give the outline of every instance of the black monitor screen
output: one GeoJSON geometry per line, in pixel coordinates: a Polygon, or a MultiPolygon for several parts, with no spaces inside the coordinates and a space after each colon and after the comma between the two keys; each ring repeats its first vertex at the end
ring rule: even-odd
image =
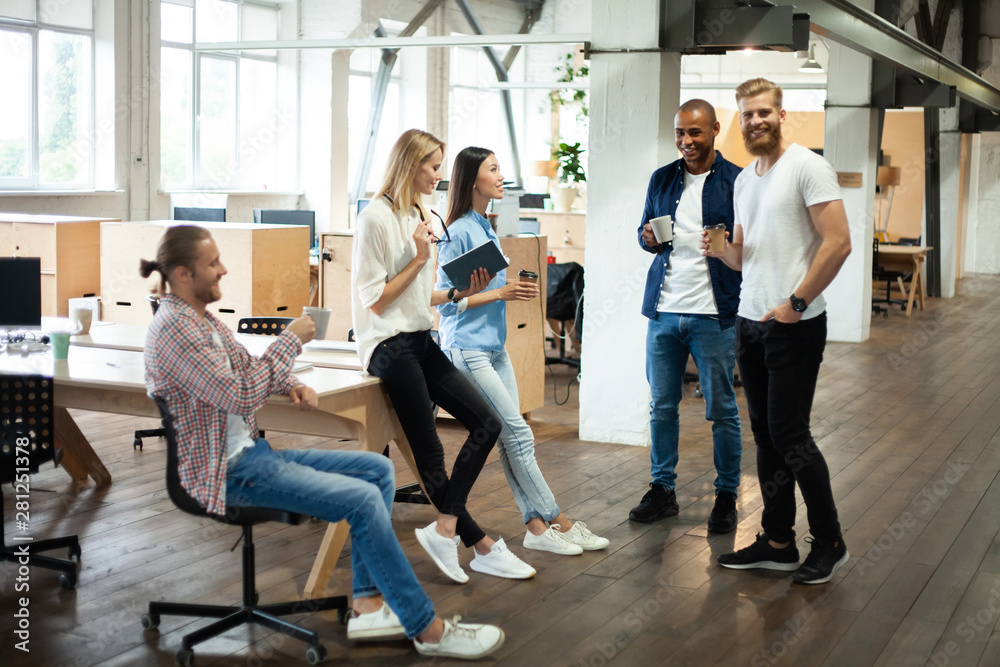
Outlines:
{"type": "Polygon", "coordinates": [[[0,327],[41,327],[41,285],[40,258],[4,257],[0,259],[0,327]]]}
{"type": "Polygon", "coordinates": [[[317,242],[315,231],[315,212],[304,210],[278,210],[254,209],[254,222],[260,224],[273,224],[296,225],[308,226],[310,239],[309,246],[310,249],[316,246],[317,242]]]}
{"type": "Polygon", "coordinates": [[[186,207],[174,207],[173,212],[175,221],[195,221],[226,222],[226,208],[208,208],[186,207]]]}

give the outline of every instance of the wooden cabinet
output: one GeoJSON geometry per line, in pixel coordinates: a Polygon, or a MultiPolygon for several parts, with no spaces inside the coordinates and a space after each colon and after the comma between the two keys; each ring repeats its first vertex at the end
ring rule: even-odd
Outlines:
{"type": "Polygon", "coordinates": [[[586,224],[586,213],[580,212],[556,212],[537,209],[521,209],[520,218],[534,218],[538,220],[540,229],[539,235],[547,236],[550,250],[558,263],[575,262],[584,265],[586,224]]]}
{"type": "MultiPolygon", "coordinates": [[[[309,257],[307,252],[309,231],[307,227],[245,223],[216,223],[200,222],[199,225],[209,229],[219,249],[221,260],[229,273],[221,281],[222,300],[209,305],[209,310],[234,330],[241,317],[258,316],[299,317],[309,300],[309,257]]],[[[159,272],[145,279],[138,274],[139,258],[154,259],[158,243],[167,227],[181,223],[170,221],[106,222],[101,225],[101,291],[105,320],[128,324],[148,324],[152,318],[152,311],[146,299],[159,280],[159,272]]]]}
{"type": "MultiPolygon", "coordinates": [[[[545,237],[521,236],[501,239],[501,246],[505,255],[509,258],[508,280],[516,280],[518,271],[524,269],[539,273],[541,299],[530,302],[507,302],[507,337],[506,346],[513,365],[519,393],[520,410],[523,414],[544,406],[545,369],[544,362],[544,326],[547,242],[545,237]]],[[[351,297],[351,267],[353,231],[320,233],[320,245],[331,261],[322,261],[320,267],[321,305],[332,310],[327,332],[327,339],[346,340],[348,330],[352,328],[351,297]]]]}
{"type": "Polygon", "coordinates": [[[101,277],[100,250],[100,222],[113,219],[47,215],[0,213],[0,256],[40,257],[41,263],[42,316],[68,317],[68,298],[96,296],[100,293],[101,277]]]}

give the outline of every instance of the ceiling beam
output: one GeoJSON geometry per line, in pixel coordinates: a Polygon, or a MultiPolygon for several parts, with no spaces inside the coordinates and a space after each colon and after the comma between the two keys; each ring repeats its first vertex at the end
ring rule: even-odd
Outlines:
{"type": "Polygon", "coordinates": [[[939,52],[885,20],[844,0],[795,0],[795,9],[809,13],[812,24],[812,31],[912,75],[931,79],[956,88],[957,95],[987,110],[1000,112],[1000,90],[973,72],[950,60],[939,52]]]}
{"type": "Polygon", "coordinates": [[[372,38],[345,38],[223,42],[199,42],[194,45],[194,50],[201,52],[300,49],[344,49],[377,48],[384,49],[414,47],[445,47],[466,46],[477,47],[546,44],[575,44],[591,41],[590,33],[558,33],[556,34],[508,34],[486,35],[425,36],[372,38]]]}

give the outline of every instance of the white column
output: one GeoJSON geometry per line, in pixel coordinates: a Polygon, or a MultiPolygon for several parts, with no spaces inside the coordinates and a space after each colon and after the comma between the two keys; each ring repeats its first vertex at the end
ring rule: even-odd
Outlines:
{"type": "MultiPolygon", "coordinates": [[[[678,157],[673,142],[673,118],[679,105],[680,55],[668,53],[594,53],[590,65],[591,89],[588,159],[588,198],[582,367],[579,430],[581,439],[649,446],[649,393],[644,371],[646,319],[640,313],[645,276],[653,256],[639,249],[637,238],[649,176],[658,167],[678,157]]],[[[633,0],[624,12],[620,0],[592,0],[593,50],[656,48],[659,21],[659,0],[633,0]]]]}
{"type": "Polygon", "coordinates": [[[963,273],[971,273],[976,272],[976,241],[978,230],[979,200],[980,158],[981,134],[969,134],[967,142],[968,146],[964,171],[964,181],[962,189],[964,196],[963,205],[964,249],[964,258],[963,273]]]}
{"type": "Polygon", "coordinates": [[[329,184],[330,202],[328,230],[332,231],[343,230],[349,228],[349,187],[348,178],[349,156],[348,150],[349,140],[348,108],[350,63],[351,50],[337,50],[331,56],[331,93],[330,180],[329,184]]]}
{"type": "Polygon", "coordinates": [[[862,187],[842,187],[841,191],[850,226],[852,251],[834,281],[824,292],[827,301],[829,341],[860,342],[868,339],[871,314],[872,241],[874,237],[874,203],[877,166],[877,110],[870,107],[871,59],[838,44],[828,41],[830,51],[827,106],[825,117],[824,155],[837,172],[862,173],[862,187]]]}
{"type": "MultiPolygon", "coordinates": [[[[940,247],[931,252],[939,253],[941,260],[940,286],[941,290],[940,297],[950,298],[955,296],[955,285],[957,277],[958,245],[958,231],[961,188],[961,135],[958,131],[945,131],[944,126],[945,119],[942,113],[941,123],[939,159],[940,165],[940,247]]],[[[926,159],[933,159],[929,154],[926,159]]]]}

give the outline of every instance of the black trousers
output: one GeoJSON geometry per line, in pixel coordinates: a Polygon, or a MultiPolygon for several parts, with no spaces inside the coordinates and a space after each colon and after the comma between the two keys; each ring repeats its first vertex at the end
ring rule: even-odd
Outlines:
{"type": "Polygon", "coordinates": [[[483,539],[486,535],[466,511],[467,498],[501,432],[500,421],[463,374],[456,369],[427,331],[401,333],[379,344],[371,357],[368,372],[381,379],[392,402],[404,432],[409,441],[420,476],[433,504],[441,513],[458,516],[457,533],[468,548],[483,539]],[[436,430],[433,402],[445,409],[469,430],[469,435],[459,452],[450,476],[446,472],[443,447],[436,430]]]}
{"type": "Polygon", "coordinates": [[[761,526],[769,538],[778,543],[795,540],[794,528],[796,511],[794,486],[797,481],[805,502],[810,532],[817,538],[841,540],[841,531],[832,492],[828,467],[810,432],[810,414],[819,370],[826,341],[827,319],[824,313],[817,317],[790,325],[774,321],[760,322],[738,317],[737,338],[738,363],[747,401],[751,427],[757,448],[758,475],[764,506],[761,526]]]}

